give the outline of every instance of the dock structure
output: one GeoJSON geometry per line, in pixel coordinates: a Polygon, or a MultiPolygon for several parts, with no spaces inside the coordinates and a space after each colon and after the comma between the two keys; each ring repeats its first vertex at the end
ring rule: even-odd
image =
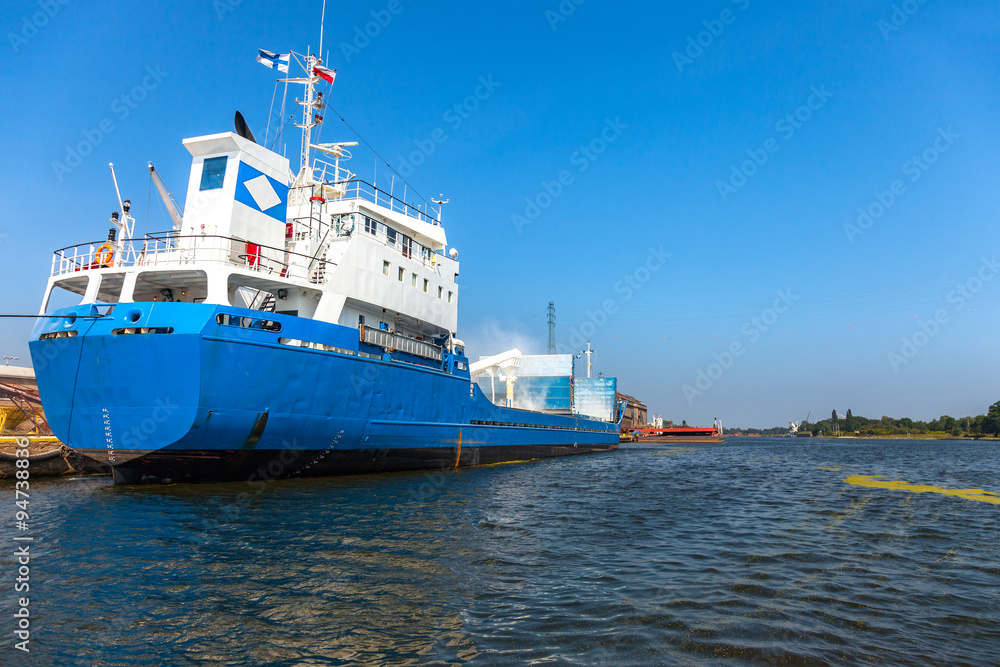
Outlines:
{"type": "Polygon", "coordinates": [[[626,402],[625,414],[622,420],[621,429],[622,433],[629,433],[634,429],[644,427],[648,422],[648,415],[647,406],[637,399],[624,393],[618,392],[615,400],[619,404],[626,402]]]}
{"type": "Polygon", "coordinates": [[[33,369],[28,367],[12,366],[0,366],[0,435],[51,435],[44,415],[33,369]]]}
{"type": "Polygon", "coordinates": [[[26,447],[32,476],[45,477],[84,474],[109,474],[110,468],[69,449],[53,436],[45,417],[38,391],[34,370],[30,367],[0,366],[0,479],[12,479],[17,471],[16,463],[19,457],[15,452],[26,447]]]}

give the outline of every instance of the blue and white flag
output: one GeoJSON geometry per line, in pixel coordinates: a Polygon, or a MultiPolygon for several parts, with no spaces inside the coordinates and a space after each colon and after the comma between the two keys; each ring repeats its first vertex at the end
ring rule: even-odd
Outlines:
{"type": "Polygon", "coordinates": [[[290,53],[282,54],[277,54],[263,49],[259,49],[259,54],[256,59],[256,61],[272,69],[276,69],[284,73],[288,73],[289,65],[290,53]]]}

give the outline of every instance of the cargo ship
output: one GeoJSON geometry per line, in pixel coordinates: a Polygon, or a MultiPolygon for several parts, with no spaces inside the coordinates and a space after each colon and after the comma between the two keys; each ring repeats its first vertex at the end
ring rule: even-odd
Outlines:
{"type": "Polygon", "coordinates": [[[489,400],[470,373],[470,362],[457,335],[459,252],[448,246],[439,201],[414,204],[359,178],[346,167],[354,142],[313,143],[313,131],[320,122],[336,73],[314,55],[261,51],[257,62],[286,73],[293,62],[303,74],[279,80],[302,87],[301,153],[294,172],[290,160],[258,143],[239,112],[235,130],[183,140],[192,160],[184,206],[177,205],[152,163],[149,175],[170,215],[173,229],[136,238],[128,200],[122,200],[112,168],[117,210],[112,214],[107,239],[56,249],[30,349],[48,422],[57,438],[74,449],[112,467],[116,483],[254,480],[468,466],[617,449],[622,406],[613,403],[605,414],[525,409],[489,400]],[[76,305],[57,307],[69,297],[76,305]]]}

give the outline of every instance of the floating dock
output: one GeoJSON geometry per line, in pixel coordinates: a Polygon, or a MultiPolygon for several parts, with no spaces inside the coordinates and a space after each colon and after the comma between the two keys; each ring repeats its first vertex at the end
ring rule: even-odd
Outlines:
{"type": "Polygon", "coordinates": [[[51,436],[0,436],[0,479],[10,479],[15,476],[17,459],[16,450],[21,449],[24,440],[28,440],[29,462],[28,472],[32,478],[77,475],[104,475],[112,473],[110,467],[80,454],[67,447],[56,438],[51,436]]]}

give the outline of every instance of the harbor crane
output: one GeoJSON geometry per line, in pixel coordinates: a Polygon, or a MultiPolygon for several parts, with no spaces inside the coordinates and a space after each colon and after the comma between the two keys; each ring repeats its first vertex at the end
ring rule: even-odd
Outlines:
{"type": "Polygon", "coordinates": [[[800,426],[805,423],[808,423],[809,419],[811,416],[811,409],[808,413],[806,419],[801,422],[796,423],[791,421],[788,422],[792,435],[797,434],[800,426]]]}

